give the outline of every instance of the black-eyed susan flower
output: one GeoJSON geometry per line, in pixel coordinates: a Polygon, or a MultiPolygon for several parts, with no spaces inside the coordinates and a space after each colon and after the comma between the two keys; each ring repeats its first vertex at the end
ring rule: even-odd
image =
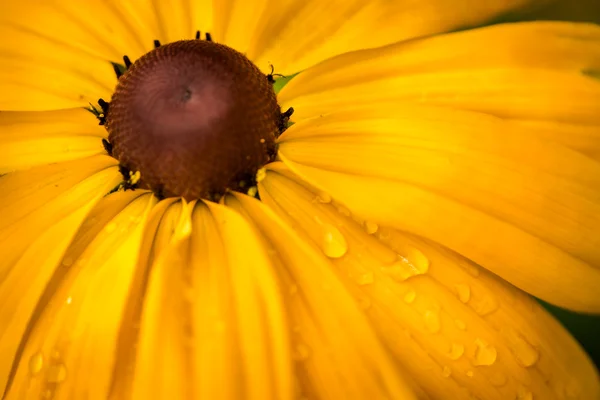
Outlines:
{"type": "Polygon", "coordinates": [[[600,312],[600,26],[562,22],[513,23],[464,30],[543,3],[525,0],[379,1],[109,1],[92,3],[26,0],[2,3],[0,15],[0,274],[0,386],[5,400],[22,399],[597,399],[600,395],[598,373],[575,341],[528,293],[565,308],[591,313],[600,312]],[[276,96],[274,86],[289,81],[276,96]]]}

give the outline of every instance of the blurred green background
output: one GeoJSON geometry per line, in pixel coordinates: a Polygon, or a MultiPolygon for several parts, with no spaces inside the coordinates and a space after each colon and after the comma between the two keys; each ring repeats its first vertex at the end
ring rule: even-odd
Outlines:
{"type": "Polygon", "coordinates": [[[600,369],[600,316],[582,315],[567,311],[540,301],[540,303],[558,319],[573,335],[585,349],[595,363],[598,369],[600,369]]]}

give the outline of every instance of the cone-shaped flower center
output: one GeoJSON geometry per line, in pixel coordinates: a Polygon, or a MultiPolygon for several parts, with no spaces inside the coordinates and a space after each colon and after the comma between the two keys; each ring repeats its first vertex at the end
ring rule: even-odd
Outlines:
{"type": "Polygon", "coordinates": [[[137,60],[121,78],[111,100],[106,122],[113,154],[124,168],[141,174],[140,186],[165,196],[182,196],[189,200],[200,198],[216,199],[228,189],[237,190],[250,182],[259,168],[273,159],[280,112],[272,85],[264,74],[242,54],[226,46],[207,41],[191,40],[172,43],[155,49],[137,60]]]}

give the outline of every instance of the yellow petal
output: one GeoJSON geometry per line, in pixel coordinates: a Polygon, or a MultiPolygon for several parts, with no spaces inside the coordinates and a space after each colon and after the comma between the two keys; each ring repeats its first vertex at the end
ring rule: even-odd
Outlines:
{"type": "MultiPolygon", "coordinates": [[[[152,40],[156,39],[160,40],[162,44],[182,40],[189,40],[194,38],[196,31],[200,30],[204,38],[204,33],[213,31],[212,26],[212,13],[213,5],[211,0],[203,0],[197,1],[183,0],[161,1],[152,0],[118,2],[119,4],[126,3],[131,14],[137,16],[138,20],[150,25],[151,29],[149,30],[153,36],[146,46],[152,45],[152,40]]],[[[141,25],[136,29],[145,29],[141,25]]]]}
{"type": "MultiPolygon", "coordinates": [[[[144,288],[130,299],[140,305],[141,316],[137,355],[131,360],[136,363],[131,397],[125,392],[115,393],[113,398],[257,398],[292,398],[291,365],[287,340],[286,323],[273,270],[267,257],[255,235],[246,222],[235,213],[221,206],[201,203],[195,206],[178,203],[170,207],[164,215],[156,214],[148,229],[151,257],[141,257],[139,266],[145,270],[144,288]]],[[[120,359],[120,366],[126,372],[126,359],[120,359]]],[[[117,379],[123,381],[117,370],[117,379]]]]}
{"type": "Polygon", "coordinates": [[[157,39],[153,13],[144,13],[145,8],[128,1],[122,2],[109,1],[97,3],[78,3],[67,0],[58,0],[51,3],[41,0],[26,0],[15,2],[3,2],[0,8],[0,36],[11,39],[0,42],[0,92],[9,94],[0,98],[0,110],[46,110],[85,106],[101,97],[109,99],[117,82],[111,62],[122,62],[123,55],[128,54],[133,61],[152,48],[152,39],[157,39]]]}
{"type": "MultiPolygon", "coordinates": [[[[144,219],[155,201],[152,196],[139,192],[115,193],[103,199],[91,213],[62,259],[61,265],[51,274],[36,297],[31,293],[27,293],[27,302],[37,303],[28,323],[15,358],[5,399],[39,398],[70,399],[77,398],[106,399],[110,384],[115,342],[118,336],[123,307],[133,275],[144,219]]],[[[21,337],[15,327],[11,327],[10,333],[13,339],[21,337]]],[[[31,275],[30,265],[21,265],[31,275]]]]}
{"type": "MultiPolygon", "coordinates": [[[[286,74],[298,72],[328,58],[351,51],[382,46],[399,41],[482,24],[509,12],[516,12],[523,8],[545,3],[545,0],[496,0],[481,2],[462,0],[405,1],[383,0],[374,2],[337,0],[328,2],[316,0],[287,0],[283,1],[262,1],[248,15],[257,20],[257,29],[244,32],[242,24],[239,34],[245,33],[248,37],[243,43],[247,45],[237,49],[244,52],[264,70],[268,70],[269,63],[273,64],[278,72],[286,74]]],[[[238,0],[226,2],[231,14],[242,2],[238,0]]],[[[229,30],[239,29],[237,25],[230,25],[229,30]]]]}
{"type": "Polygon", "coordinates": [[[527,395],[542,399],[561,398],[566,395],[594,398],[600,395],[600,382],[593,365],[570,335],[555,321],[532,298],[460,256],[424,240],[381,226],[353,219],[348,210],[302,182],[279,163],[269,167],[265,178],[259,183],[261,199],[317,246],[322,247],[324,230],[336,229],[348,249],[342,256],[332,258],[329,266],[355,297],[393,354],[428,398],[469,399],[475,397],[485,399],[512,399],[527,395]]]}
{"type": "Polygon", "coordinates": [[[587,149],[586,143],[571,134],[575,130],[589,130],[590,142],[597,143],[600,127],[600,80],[592,77],[592,71],[600,71],[600,29],[597,25],[548,22],[499,25],[396,44],[383,49],[361,51],[336,57],[302,73],[285,86],[279,96],[283,109],[293,105],[295,121],[350,107],[386,102],[408,102],[443,106],[455,109],[466,109],[494,115],[506,119],[514,119],[517,125],[521,120],[553,122],[557,125],[537,125],[535,131],[539,136],[549,138],[581,150],[587,149]]]}
{"type": "Polygon", "coordinates": [[[87,157],[105,152],[100,139],[106,135],[106,130],[98,124],[96,118],[86,110],[80,108],[49,112],[0,112],[0,165],[0,174],[47,164],[73,160],[87,157]]]}
{"type": "Polygon", "coordinates": [[[600,298],[596,294],[600,279],[600,236],[598,231],[600,211],[600,164],[569,149],[526,136],[526,132],[510,129],[502,121],[471,113],[424,107],[408,107],[397,111],[383,107],[376,110],[363,110],[334,114],[295,124],[281,138],[279,156],[296,172],[335,197],[365,219],[387,224],[433,240],[462,254],[528,292],[559,305],[583,311],[600,311],[600,298]]]}
{"type": "Polygon", "coordinates": [[[42,232],[81,207],[88,206],[118,184],[121,178],[117,168],[115,168],[116,160],[105,156],[97,156],[90,158],[45,166],[6,175],[0,178],[0,190],[3,194],[0,198],[0,207],[2,218],[0,218],[0,238],[3,255],[0,259],[0,276],[4,275],[28,246],[33,232],[42,232]]]}
{"type": "Polygon", "coordinates": [[[245,195],[226,198],[226,203],[246,215],[260,231],[270,249],[270,254],[276,265],[288,306],[293,344],[293,354],[296,361],[296,374],[302,395],[309,398],[379,398],[414,399],[411,388],[402,380],[403,371],[395,366],[377,338],[356,303],[330,269],[330,262],[319,249],[313,246],[297,235],[268,209],[258,201],[245,195]]]}

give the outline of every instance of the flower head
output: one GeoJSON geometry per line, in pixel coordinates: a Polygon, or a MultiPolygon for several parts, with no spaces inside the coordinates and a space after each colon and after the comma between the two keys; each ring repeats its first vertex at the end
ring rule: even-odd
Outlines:
{"type": "Polygon", "coordinates": [[[0,50],[0,152],[0,373],[3,399],[181,399],[226,398],[411,399],[588,399],[600,396],[598,373],[573,338],[530,295],[581,312],[600,312],[600,220],[600,26],[565,22],[525,22],[478,27],[504,15],[541,6],[544,1],[283,1],[109,1],[88,5],[65,0],[49,2],[26,0],[0,6],[0,50]]]}

